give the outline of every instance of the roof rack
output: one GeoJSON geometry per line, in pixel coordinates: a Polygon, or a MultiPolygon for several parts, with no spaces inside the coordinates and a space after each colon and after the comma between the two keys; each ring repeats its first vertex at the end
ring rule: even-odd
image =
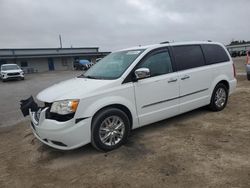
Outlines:
{"type": "Polygon", "coordinates": [[[171,42],[168,41],[164,41],[164,42],[159,43],[161,44],[167,44],[171,42]]]}

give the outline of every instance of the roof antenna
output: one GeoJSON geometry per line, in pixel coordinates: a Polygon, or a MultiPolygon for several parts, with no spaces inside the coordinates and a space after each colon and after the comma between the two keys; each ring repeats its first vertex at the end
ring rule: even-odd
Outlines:
{"type": "Polygon", "coordinates": [[[61,35],[60,33],[59,36],[60,48],[62,48],[62,44],[61,35]]]}

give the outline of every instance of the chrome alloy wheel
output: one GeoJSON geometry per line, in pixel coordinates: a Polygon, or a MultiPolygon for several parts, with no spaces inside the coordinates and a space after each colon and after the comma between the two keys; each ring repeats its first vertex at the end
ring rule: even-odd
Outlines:
{"type": "Polygon", "coordinates": [[[109,116],[102,122],[99,131],[99,136],[102,143],[108,146],[112,146],[118,144],[122,139],[124,135],[125,130],[125,126],[123,120],[118,116],[109,116]]]}
{"type": "Polygon", "coordinates": [[[215,103],[218,108],[220,108],[224,106],[226,102],[226,98],[227,96],[226,92],[224,88],[220,88],[216,91],[215,98],[215,103]]]}

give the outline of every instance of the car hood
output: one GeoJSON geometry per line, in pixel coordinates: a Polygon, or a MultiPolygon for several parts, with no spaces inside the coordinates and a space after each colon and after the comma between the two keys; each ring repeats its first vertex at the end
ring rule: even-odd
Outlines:
{"type": "Polygon", "coordinates": [[[42,91],[37,95],[37,99],[40,101],[51,103],[51,102],[69,99],[81,99],[88,96],[92,94],[96,91],[102,91],[106,88],[111,88],[106,86],[114,84],[114,80],[101,80],[82,78],[72,78],[74,79],[67,80],[54,85],[42,91]]]}
{"type": "Polygon", "coordinates": [[[14,69],[16,70],[4,70],[0,72],[3,73],[13,73],[14,71],[14,73],[23,71],[19,69],[14,69]]]}

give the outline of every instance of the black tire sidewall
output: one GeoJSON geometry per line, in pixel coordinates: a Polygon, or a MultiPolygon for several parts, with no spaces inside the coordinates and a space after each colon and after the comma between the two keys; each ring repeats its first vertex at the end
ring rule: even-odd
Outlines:
{"type": "Polygon", "coordinates": [[[128,117],[126,114],[126,113],[119,109],[115,108],[108,108],[99,112],[94,118],[92,122],[92,129],[91,142],[94,147],[100,150],[105,151],[110,151],[119,147],[125,143],[127,141],[130,130],[130,122],[128,117]],[[99,136],[99,130],[102,122],[108,117],[114,115],[119,116],[123,121],[125,126],[125,130],[124,135],[121,141],[115,145],[113,146],[108,146],[102,143],[99,136]]]}
{"type": "Polygon", "coordinates": [[[224,84],[220,83],[218,84],[217,84],[213,92],[210,105],[210,109],[214,111],[219,111],[223,110],[226,106],[228,101],[228,91],[229,93],[228,89],[224,84]],[[220,88],[224,89],[226,93],[226,99],[225,103],[222,107],[218,107],[215,103],[215,99],[216,93],[220,88]]]}

